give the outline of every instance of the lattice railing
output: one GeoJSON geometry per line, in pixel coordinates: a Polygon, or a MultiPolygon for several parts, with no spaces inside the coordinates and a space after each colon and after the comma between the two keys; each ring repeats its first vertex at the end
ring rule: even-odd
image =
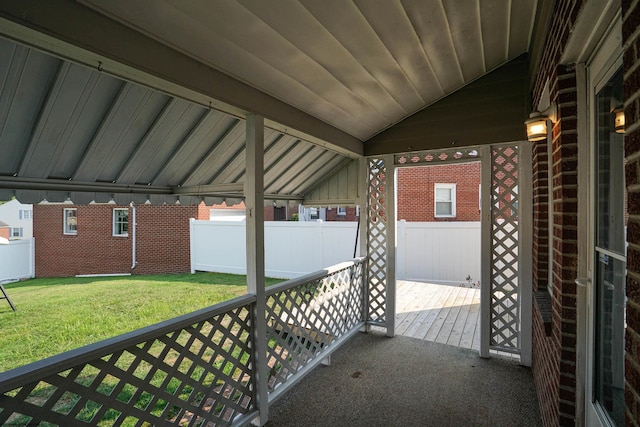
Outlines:
{"type": "Polygon", "coordinates": [[[519,330],[520,326],[518,268],[518,204],[518,146],[499,146],[492,149],[491,228],[491,298],[490,309],[491,321],[490,348],[505,351],[516,352],[520,350],[519,330]]]}
{"type": "Polygon", "coordinates": [[[384,160],[380,159],[368,158],[368,165],[367,233],[368,277],[368,307],[367,322],[384,324],[386,320],[387,284],[387,254],[386,247],[387,243],[388,213],[386,196],[387,170],[384,160]]]}
{"type": "Polygon", "coordinates": [[[256,390],[259,386],[255,368],[259,362],[269,365],[268,389],[270,401],[288,388],[364,325],[364,295],[366,258],[360,258],[269,288],[266,293],[267,353],[263,360],[255,361],[255,320],[252,314],[256,305],[256,295],[248,295],[168,321],[72,351],[0,374],[0,426],[148,426],[152,425],[199,426],[246,425],[257,416],[256,390]]]}
{"type": "Polygon", "coordinates": [[[256,297],[248,295],[165,322],[0,374],[0,426],[65,426],[88,425],[111,426],[185,425],[192,426],[227,425],[244,420],[249,421],[255,414],[254,384],[252,346],[252,308],[256,297]]]}
{"type": "Polygon", "coordinates": [[[269,388],[270,400],[274,399],[288,389],[288,384],[292,384],[294,379],[317,365],[339,344],[361,328],[364,324],[364,278],[366,258],[359,258],[353,261],[336,265],[325,270],[285,282],[268,289],[266,305],[268,350],[267,362],[269,367],[269,388]]]}

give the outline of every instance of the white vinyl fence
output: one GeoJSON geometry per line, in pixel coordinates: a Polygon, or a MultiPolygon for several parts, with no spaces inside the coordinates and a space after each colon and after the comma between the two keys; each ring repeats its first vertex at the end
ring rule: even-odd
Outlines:
{"type": "MultiPolygon", "coordinates": [[[[396,274],[399,279],[461,284],[467,282],[467,276],[474,284],[480,280],[480,222],[410,222],[398,221],[396,274]]],[[[265,222],[265,267],[267,277],[292,278],[353,258],[357,224],[353,222],[265,222]]],[[[191,270],[242,274],[246,274],[245,222],[191,220],[191,270]]]]}
{"type": "Polygon", "coordinates": [[[397,234],[396,277],[401,279],[442,283],[478,283],[481,276],[481,231],[480,222],[412,222],[398,221],[397,234]]]}
{"type": "Polygon", "coordinates": [[[8,241],[8,243],[0,244],[0,283],[4,283],[27,278],[33,278],[35,275],[34,252],[34,238],[26,239],[8,241]]]}

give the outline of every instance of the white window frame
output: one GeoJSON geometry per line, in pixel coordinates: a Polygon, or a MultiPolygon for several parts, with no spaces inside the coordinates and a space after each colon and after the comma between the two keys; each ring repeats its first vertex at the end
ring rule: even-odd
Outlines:
{"type": "Polygon", "coordinates": [[[128,208],[114,208],[112,215],[112,235],[115,237],[128,237],[129,210],[128,208]],[[126,221],[124,221],[118,217],[118,212],[126,212],[126,221]],[[122,227],[123,223],[127,225],[127,231],[125,232],[122,231],[122,227]]]}
{"type": "Polygon", "coordinates": [[[434,183],[434,217],[439,218],[456,218],[456,184],[446,183],[434,183]],[[437,203],[451,203],[451,214],[437,214],[437,203]],[[450,200],[438,200],[437,194],[439,189],[448,189],[450,192],[450,200]]]}
{"type": "Polygon", "coordinates": [[[10,230],[10,237],[13,238],[19,238],[23,237],[23,227],[12,227],[10,230]],[[16,233],[17,230],[17,235],[16,233]]]}
{"type": "Polygon", "coordinates": [[[77,208],[63,208],[63,235],[77,235],[77,208]],[[70,214],[73,212],[73,215],[70,214]]]}
{"type": "Polygon", "coordinates": [[[347,209],[346,207],[342,207],[338,206],[337,209],[337,215],[340,216],[346,216],[347,214],[347,209]]]}
{"type": "Polygon", "coordinates": [[[19,219],[24,220],[28,220],[32,219],[32,210],[28,210],[19,210],[19,219]]]}

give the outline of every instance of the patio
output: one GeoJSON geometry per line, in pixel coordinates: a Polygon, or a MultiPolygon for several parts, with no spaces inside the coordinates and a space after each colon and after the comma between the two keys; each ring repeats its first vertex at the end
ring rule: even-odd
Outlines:
{"type": "Polygon", "coordinates": [[[424,426],[542,426],[531,370],[511,360],[501,358],[481,359],[476,351],[403,336],[389,338],[377,332],[356,335],[333,355],[331,367],[318,367],[271,406],[268,426],[306,426],[335,425],[368,426],[417,425],[424,426]]]}

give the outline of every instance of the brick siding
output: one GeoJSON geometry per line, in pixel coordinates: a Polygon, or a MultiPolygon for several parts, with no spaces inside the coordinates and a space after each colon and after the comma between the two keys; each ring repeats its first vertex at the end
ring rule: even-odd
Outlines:
{"type": "Polygon", "coordinates": [[[398,168],[397,189],[397,216],[398,220],[415,221],[480,221],[480,209],[479,188],[481,176],[481,164],[477,162],[452,165],[437,165],[422,167],[398,168]],[[440,218],[435,216],[434,207],[434,191],[436,183],[449,184],[456,184],[456,216],[452,218],[440,218]]]}
{"type": "Polygon", "coordinates": [[[327,209],[326,214],[326,221],[356,221],[359,219],[356,215],[356,207],[346,207],[346,215],[338,215],[338,211],[337,207],[333,206],[332,205],[331,209],[327,209]]]}
{"type": "Polygon", "coordinates": [[[138,274],[181,273],[190,271],[190,253],[189,218],[198,218],[201,213],[198,206],[162,206],[142,205],[136,206],[136,267],[132,270],[132,212],[129,206],[101,205],[34,205],[33,218],[35,245],[36,277],[66,277],[81,274],[112,274],[127,273],[138,274]],[[113,208],[129,208],[129,237],[112,236],[113,208]],[[63,235],[63,208],[77,208],[77,235],[63,235]]]}
{"type": "Polygon", "coordinates": [[[534,290],[538,291],[551,285],[553,290],[551,335],[547,335],[541,312],[537,304],[533,302],[533,341],[532,370],[545,426],[574,426],[576,418],[576,286],[574,282],[577,272],[577,126],[576,114],[577,96],[575,69],[557,64],[582,6],[582,1],[568,2],[559,2],[556,6],[534,87],[532,105],[538,105],[546,83],[549,82],[550,98],[558,104],[558,120],[552,131],[552,159],[548,158],[545,144],[536,143],[533,154],[533,178],[534,182],[533,203],[534,212],[533,275],[534,290]],[[552,284],[547,284],[549,243],[548,238],[548,191],[552,191],[554,211],[553,222],[554,231],[553,242],[552,284]],[[548,161],[552,161],[552,177],[548,176],[548,161]]]}

